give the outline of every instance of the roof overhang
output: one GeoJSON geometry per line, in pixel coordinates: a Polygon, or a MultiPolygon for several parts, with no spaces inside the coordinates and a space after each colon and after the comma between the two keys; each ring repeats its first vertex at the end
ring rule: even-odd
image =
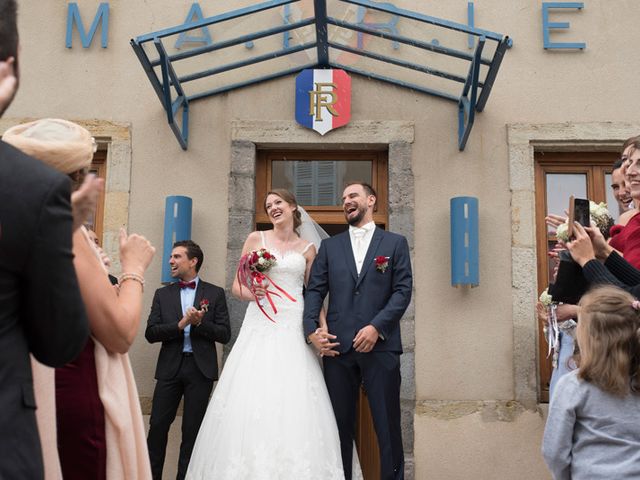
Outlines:
{"type": "Polygon", "coordinates": [[[189,129],[189,107],[191,102],[254,84],[297,73],[308,68],[336,68],[438,97],[457,104],[459,149],[464,150],[476,115],[485,108],[505,52],[512,44],[508,36],[396,7],[392,4],[366,0],[270,0],[206,18],[189,19],[185,24],[143,35],[131,40],[131,44],[166,112],[168,123],[183,149],[187,150],[189,129]],[[208,31],[209,27],[220,28],[220,39],[213,42],[208,31]],[[399,34],[398,23],[401,19],[406,26],[407,34],[399,34]],[[442,44],[465,45],[467,49],[447,47],[442,44]],[[182,50],[183,43],[202,44],[182,50]],[[255,32],[256,24],[269,27],[255,32]],[[205,33],[199,37],[188,34],[205,33]]]}

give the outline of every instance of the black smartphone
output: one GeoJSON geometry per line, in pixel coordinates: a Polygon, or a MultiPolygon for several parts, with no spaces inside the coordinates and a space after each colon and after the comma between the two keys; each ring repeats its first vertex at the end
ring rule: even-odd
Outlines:
{"type": "Polygon", "coordinates": [[[569,238],[574,237],[573,232],[574,220],[583,226],[590,227],[590,211],[589,200],[587,199],[574,198],[572,194],[570,197],[568,231],[569,238]]]}
{"type": "Polygon", "coordinates": [[[574,200],[574,220],[583,226],[588,227],[590,226],[590,209],[589,200],[576,198],[574,200]]]}

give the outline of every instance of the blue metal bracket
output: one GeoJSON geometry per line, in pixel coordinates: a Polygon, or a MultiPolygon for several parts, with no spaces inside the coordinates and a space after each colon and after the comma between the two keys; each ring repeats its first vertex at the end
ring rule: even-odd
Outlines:
{"type": "Polygon", "coordinates": [[[327,0],[313,0],[314,16],[292,22],[290,4],[300,4],[302,0],[269,0],[243,8],[206,18],[198,17],[178,26],[139,36],[131,40],[132,47],[140,62],[166,113],[169,125],[183,149],[187,149],[189,105],[193,101],[273,79],[297,73],[307,68],[341,68],[349,72],[408,88],[454,102],[458,105],[458,147],[464,151],[476,114],[484,109],[505,53],[512,43],[509,37],[497,33],[399,8],[388,2],[369,0],[338,0],[358,8],[355,23],[331,17],[327,9],[327,0]],[[285,9],[281,25],[217,42],[199,42],[206,44],[172,54],[167,53],[164,41],[169,41],[169,37],[191,38],[186,33],[203,29],[223,22],[253,15],[281,7],[285,9]],[[253,45],[255,41],[276,35],[283,35],[282,49],[177,76],[174,63],[206,53],[213,53],[239,45],[253,45]],[[470,62],[467,76],[435,68],[417,61],[408,61],[368,50],[362,40],[363,34],[391,41],[394,51],[402,44],[470,62]],[[439,77],[462,85],[458,95],[410,82],[386,73],[382,74],[345,64],[333,57],[335,52],[344,52],[426,75],[439,77]],[[315,53],[316,61],[302,62],[298,59],[295,66],[202,91],[192,91],[189,82],[239,70],[255,64],[295,55],[305,54],[315,53]],[[477,41],[468,41],[472,51],[446,47],[436,42],[426,42],[399,34],[398,21],[403,18],[441,28],[457,31],[477,41]],[[357,43],[349,46],[329,39],[329,26],[356,32],[357,43]],[[367,23],[362,12],[368,9],[389,14],[392,20],[388,23],[367,23]],[[291,32],[315,26],[315,39],[293,41],[291,32]],[[481,56],[486,42],[495,42],[496,47],[491,58],[481,56]],[[158,56],[151,58],[144,44],[154,46],[158,56]],[[178,122],[177,115],[181,110],[182,122],[178,122]]]}
{"type": "Polygon", "coordinates": [[[458,106],[458,142],[459,150],[463,151],[475,119],[475,115],[477,100],[478,81],[480,65],[481,55],[486,39],[482,35],[478,40],[478,44],[473,61],[470,66],[470,71],[465,84],[463,90],[458,106]]]}

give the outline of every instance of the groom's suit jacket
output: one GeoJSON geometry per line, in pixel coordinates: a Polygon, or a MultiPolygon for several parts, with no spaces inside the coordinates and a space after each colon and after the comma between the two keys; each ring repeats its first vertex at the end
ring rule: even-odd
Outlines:
{"type": "Polygon", "coordinates": [[[70,204],[70,179],[8,145],[0,140],[0,479],[40,479],[43,475],[40,445],[35,416],[35,404],[29,351],[44,365],[59,367],[74,359],[85,345],[89,332],[88,322],[80,294],[72,256],[72,220],[70,204]]]}
{"type": "Polygon", "coordinates": [[[312,266],[305,297],[304,318],[305,338],[317,328],[318,315],[325,296],[329,293],[327,320],[329,332],[337,336],[338,350],[343,353],[350,349],[356,333],[365,326],[371,324],[376,328],[381,337],[372,351],[388,351],[402,353],[399,321],[410,302],[412,291],[412,272],[408,244],[405,237],[376,227],[359,276],[357,271],[350,238],[348,231],[322,241],[318,254],[312,266]],[[379,256],[388,257],[388,265],[384,273],[377,268],[375,258],[379,256]]]}
{"type": "MultiPolygon", "coordinates": [[[[162,342],[155,375],[156,379],[168,380],[174,378],[180,366],[184,342],[184,331],[179,329],[178,323],[183,316],[179,284],[177,282],[156,290],[145,334],[146,339],[151,343],[162,342]]],[[[203,299],[209,300],[209,307],[199,326],[192,325],[190,331],[191,343],[196,364],[204,376],[212,380],[218,380],[218,368],[215,342],[226,343],[230,340],[230,323],[224,290],[217,286],[199,279],[193,307],[200,310],[200,304],[203,299]]]]}

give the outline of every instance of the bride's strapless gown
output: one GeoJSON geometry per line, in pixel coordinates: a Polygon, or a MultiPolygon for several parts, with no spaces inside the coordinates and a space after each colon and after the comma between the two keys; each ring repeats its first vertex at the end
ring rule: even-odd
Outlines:
{"type": "Polygon", "coordinates": [[[282,253],[269,249],[277,257],[277,262],[268,273],[272,280],[296,299],[295,303],[287,299],[274,298],[278,311],[274,317],[276,324],[269,321],[254,302],[250,302],[237,340],[224,366],[223,372],[211,399],[197,438],[188,469],[187,479],[246,480],[344,480],[337,426],[318,360],[312,347],[304,341],[302,324],[303,306],[302,290],[306,261],[301,252],[282,253]]]}

